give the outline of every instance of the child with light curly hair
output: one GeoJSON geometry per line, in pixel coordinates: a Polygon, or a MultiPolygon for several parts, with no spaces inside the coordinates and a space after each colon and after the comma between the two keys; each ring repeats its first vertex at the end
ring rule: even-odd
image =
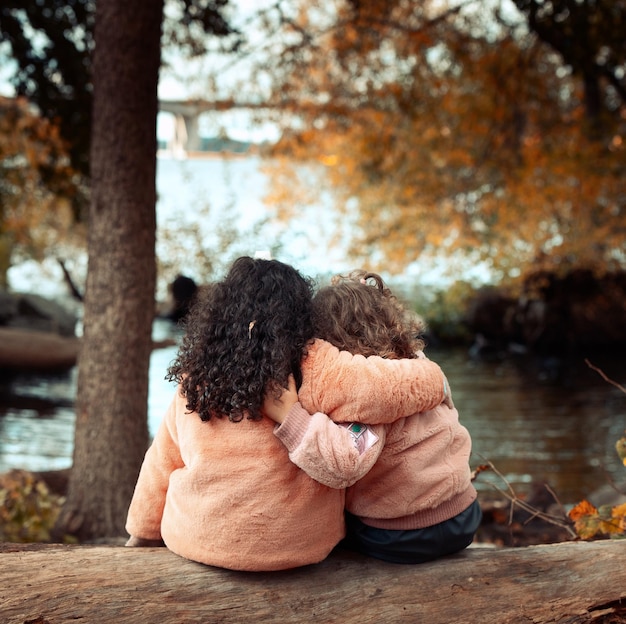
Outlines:
{"type": "MultiPolygon", "coordinates": [[[[265,412],[279,424],[274,433],[286,445],[292,461],[318,481],[335,488],[347,487],[346,504],[347,535],[344,545],[371,556],[396,563],[420,563],[462,550],[472,542],[482,516],[471,478],[470,466],[471,440],[467,429],[460,424],[458,413],[449,399],[430,409],[393,421],[384,411],[378,417],[379,425],[368,427],[346,424],[354,413],[349,404],[337,400],[334,390],[341,381],[340,371],[331,363],[305,358],[302,370],[307,381],[296,394],[294,383],[265,412]],[[370,441],[362,452],[367,459],[338,468],[339,462],[330,465],[326,460],[328,452],[320,452],[326,445],[346,442],[330,434],[337,427],[334,421],[353,431],[352,447],[366,435],[370,441]],[[329,414],[325,421],[320,413],[329,414]]],[[[341,350],[362,356],[378,355],[391,360],[423,358],[422,324],[418,317],[406,310],[377,274],[358,271],[334,278],[330,287],[322,288],[314,297],[312,319],[316,335],[341,350]]],[[[372,393],[366,377],[355,392],[372,393]]],[[[349,455],[355,453],[348,442],[343,451],[349,455]]],[[[336,448],[333,457],[341,456],[341,449],[336,448]]]]}

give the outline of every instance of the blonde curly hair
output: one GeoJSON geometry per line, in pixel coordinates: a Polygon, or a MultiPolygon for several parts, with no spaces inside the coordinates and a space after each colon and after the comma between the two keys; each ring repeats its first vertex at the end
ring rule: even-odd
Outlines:
{"type": "Polygon", "coordinates": [[[424,348],[424,343],[420,336],[424,331],[424,324],[418,316],[405,308],[384,282],[378,274],[361,270],[355,270],[346,275],[336,275],[331,280],[331,285],[320,289],[314,296],[312,316],[315,335],[329,342],[340,349],[367,356],[376,355],[390,359],[403,358],[415,358],[418,351],[424,348]]]}

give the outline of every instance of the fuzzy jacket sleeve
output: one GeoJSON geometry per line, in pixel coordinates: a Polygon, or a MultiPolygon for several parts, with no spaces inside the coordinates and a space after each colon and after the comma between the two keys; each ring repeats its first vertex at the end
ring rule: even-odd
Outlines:
{"type": "Polygon", "coordinates": [[[153,540],[161,539],[161,524],[170,475],[177,469],[184,465],[177,442],[176,429],[176,399],[170,405],[150,447],[145,455],[127,517],[126,529],[130,536],[153,540]]]}
{"type": "Polygon", "coordinates": [[[335,423],[324,414],[318,412],[312,415],[303,409],[300,403],[296,403],[289,412],[283,423],[275,428],[274,433],[286,446],[291,461],[318,482],[331,488],[340,489],[348,487],[364,476],[372,467],[382,451],[385,440],[384,427],[380,426],[367,428],[358,439],[346,428],[335,423]],[[360,445],[367,440],[370,436],[370,442],[360,445]]]}
{"type": "Polygon", "coordinates": [[[303,407],[311,414],[318,411],[329,415],[336,422],[359,422],[369,424],[385,424],[410,415],[432,409],[447,400],[451,406],[451,399],[447,395],[447,381],[443,372],[437,364],[424,356],[414,359],[391,360],[373,356],[367,358],[339,350],[329,343],[318,339],[308,348],[308,352],[302,364],[303,382],[297,394],[303,407]]]}

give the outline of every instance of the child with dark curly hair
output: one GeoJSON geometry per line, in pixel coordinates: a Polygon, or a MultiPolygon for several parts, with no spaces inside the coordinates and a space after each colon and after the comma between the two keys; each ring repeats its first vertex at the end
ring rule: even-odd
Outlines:
{"type": "MultiPolygon", "coordinates": [[[[471,440],[468,431],[459,422],[458,412],[449,400],[432,409],[390,422],[383,414],[378,421],[390,423],[372,427],[372,432],[356,427],[355,438],[364,434],[377,436],[379,442],[370,446],[363,461],[338,471],[339,462],[327,463],[328,452],[320,453],[319,449],[331,444],[345,444],[345,440],[332,435],[336,422],[348,421],[354,413],[349,402],[339,403],[333,393],[337,371],[333,365],[319,369],[318,363],[307,358],[303,363],[303,373],[308,382],[296,393],[294,384],[267,409],[267,414],[281,425],[274,431],[290,451],[290,459],[318,481],[335,488],[348,487],[346,498],[347,547],[386,561],[401,563],[420,563],[462,550],[471,543],[482,518],[469,466],[471,440]],[[332,420],[324,420],[320,412],[328,414],[332,420]]],[[[418,336],[423,327],[417,317],[408,313],[377,274],[357,271],[345,278],[335,278],[332,285],[319,291],[313,300],[313,321],[316,335],[340,349],[365,356],[376,354],[393,359],[422,357],[423,342],[418,336]]],[[[342,451],[349,455],[355,452],[348,443],[342,451]]],[[[336,447],[332,456],[341,457],[342,450],[336,447]]],[[[362,392],[370,392],[365,384],[362,392]]]]}
{"type": "MultiPolygon", "coordinates": [[[[280,394],[291,376],[303,383],[301,361],[314,345],[311,315],[312,284],[293,268],[278,261],[244,257],[236,260],[223,280],[209,286],[193,306],[186,321],[186,334],[167,376],[178,383],[176,394],[145,456],[129,510],[126,528],[130,535],[127,546],[146,546],[162,543],[181,556],[210,565],[239,570],[279,570],[320,562],[345,535],[344,513],[345,492],[322,485],[290,462],[285,446],[273,435],[274,422],[263,416],[265,402],[280,394]]],[[[437,405],[443,398],[444,375],[435,362],[356,357],[333,348],[325,358],[328,363],[341,360],[342,393],[352,397],[353,379],[367,377],[375,385],[381,377],[392,380],[388,395],[397,392],[406,400],[405,410],[437,405]]],[[[367,393],[352,399],[353,408],[371,418],[378,412],[367,393]]],[[[340,438],[328,447],[339,448],[352,436],[347,429],[338,427],[328,435],[340,438]]],[[[356,450],[340,455],[357,464],[368,456],[356,450]]],[[[407,415],[396,409],[396,417],[407,415]]]]}

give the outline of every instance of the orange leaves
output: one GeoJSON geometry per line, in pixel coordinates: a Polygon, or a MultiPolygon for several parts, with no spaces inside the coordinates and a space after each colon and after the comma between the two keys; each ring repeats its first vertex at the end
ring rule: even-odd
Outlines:
{"type": "MultiPolygon", "coordinates": [[[[569,512],[569,517],[574,523],[575,531],[580,538],[587,540],[596,537],[626,537],[626,503],[613,506],[605,505],[597,508],[588,501],[584,499],[569,512]]],[[[626,437],[621,437],[616,444],[616,451],[626,466],[626,437]]]]}
{"type": "MultiPolygon", "coordinates": [[[[626,503],[613,506],[605,505],[597,508],[588,501],[584,499],[574,507],[568,514],[570,518],[574,523],[575,531],[581,539],[591,539],[597,536],[602,537],[606,536],[613,537],[626,537],[626,503]]],[[[626,435],[617,441],[615,447],[618,455],[626,467],[626,435]]],[[[609,379],[600,371],[594,367],[587,361],[588,365],[598,371],[603,378],[623,390],[621,386],[609,379]]]]}
{"type": "Polygon", "coordinates": [[[598,508],[593,505],[587,500],[583,500],[570,511],[568,515],[574,523],[574,527],[577,534],[582,540],[589,540],[595,537],[626,537],[626,503],[618,506],[604,505],[598,508]]]}
{"type": "Polygon", "coordinates": [[[570,518],[575,522],[587,516],[592,515],[597,515],[597,510],[595,506],[585,499],[576,505],[568,514],[570,518]]]}
{"type": "MultiPolygon", "coordinates": [[[[614,506],[606,505],[597,508],[588,501],[584,499],[569,511],[569,517],[574,523],[576,532],[581,539],[591,539],[597,536],[602,537],[606,536],[613,537],[626,537],[626,503],[619,504],[614,506]]],[[[626,436],[622,436],[616,443],[615,447],[618,455],[626,466],[626,436]]],[[[589,360],[585,360],[586,364],[598,373],[606,381],[626,393],[625,388],[605,375],[603,371],[592,365],[589,360]]]]}

